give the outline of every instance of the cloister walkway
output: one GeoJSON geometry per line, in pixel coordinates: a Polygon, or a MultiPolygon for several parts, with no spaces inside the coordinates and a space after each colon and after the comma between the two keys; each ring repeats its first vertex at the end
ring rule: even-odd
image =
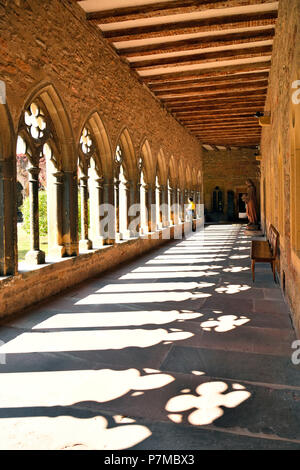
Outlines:
{"type": "Polygon", "coordinates": [[[250,242],[241,225],[212,225],[182,240],[172,241],[158,250],[106,274],[91,280],[33,309],[22,317],[0,327],[0,374],[0,449],[162,449],[166,450],[227,449],[300,449],[300,366],[292,363],[292,343],[296,339],[288,311],[268,265],[257,265],[256,283],[252,284],[249,255],[250,242]]]}

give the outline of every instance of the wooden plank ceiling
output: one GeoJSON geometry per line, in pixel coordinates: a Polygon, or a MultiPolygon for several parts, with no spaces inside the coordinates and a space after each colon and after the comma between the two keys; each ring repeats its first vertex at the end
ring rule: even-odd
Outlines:
{"type": "Polygon", "coordinates": [[[246,146],[253,147],[259,145],[261,130],[255,112],[264,110],[271,61],[272,47],[278,10],[278,1],[268,0],[80,0],[79,4],[86,12],[87,20],[97,25],[105,37],[117,51],[121,58],[127,61],[140,78],[183,126],[196,136],[207,147],[222,148],[246,146]]]}

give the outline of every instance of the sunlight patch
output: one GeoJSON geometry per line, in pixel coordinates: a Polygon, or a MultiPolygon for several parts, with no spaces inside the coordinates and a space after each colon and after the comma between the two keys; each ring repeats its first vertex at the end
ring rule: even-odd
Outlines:
{"type": "Polygon", "coordinates": [[[246,391],[236,391],[225,393],[228,389],[228,385],[224,382],[218,381],[200,384],[196,389],[196,395],[190,394],[179,395],[172,398],[166,403],[166,411],[170,412],[172,416],[191,410],[195,410],[189,414],[187,419],[190,424],[195,425],[206,425],[211,424],[217,419],[224,415],[223,407],[228,408],[233,408],[238,406],[252,395],[246,391]]]}

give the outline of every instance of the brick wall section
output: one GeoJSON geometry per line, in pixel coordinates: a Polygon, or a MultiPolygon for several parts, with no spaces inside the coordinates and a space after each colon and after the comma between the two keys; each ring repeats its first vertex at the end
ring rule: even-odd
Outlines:
{"type": "Polygon", "coordinates": [[[142,140],[147,136],[154,158],[162,147],[168,161],[172,154],[176,160],[185,159],[192,167],[201,168],[201,147],[198,140],[182,127],[138,80],[137,76],[116,54],[97,28],[86,21],[84,12],[74,0],[53,0],[49,1],[31,0],[10,1],[4,6],[0,5],[0,78],[7,83],[7,100],[16,130],[24,102],[33,88],[42,81],[47,81],[54,85],[63,101],[70,118],[76,142],[79,142],[80,133],[86,117],[95,109],[99,110],[112,144],[112,149],[116,147],[119,134],[125,125],[128,129],[133,141],[135,152],[139,152],[142,140]]]}
{"type": "Polygon", "coordinates": [[[265,200],[261,207],[267,228],[271,222],[280,233],[280,256],[278,266],[278,271],[281,283],[285,272],[285,294],[293,312],[293,320],[299,336],[300,334],[300,257],[294,253],[291,243],[291,199],[296,196],[291,192],[291,145],[293,133],[292,122],[292,93],[296,90],[292,90],[292,82],[300,78],[300,21],[300,5],[298,0],[280,0],[279,5],[279,14],[273,51],[268,93],[266,102],[265,111],[271,112],[271,125],[263,128],[261,145],[262,161],[261,169],[262,175],[262,192],[261,197],[265,200]],[[282,172],[280,173],[280,159],[282,159],[282,172]],[[266,198],[263,190],[264,183],[266,198]]]}
{"type": "Polygon", "coordinates": [[[252,179],[256,185],[258,197],[259,195],[259,165],[254,155],[255,149],[239,148],[241,149],[228,151],[224,150],[203,152],[204,195],[205,208],[210,212],[212,201],[212,192],[217,185],[223,192],[225,199],[224,214],[227,210],[227,191],[233,191],[236,193],[239,188],[243,188],[246,192],[245,180],[248,178],[252,179]]]}

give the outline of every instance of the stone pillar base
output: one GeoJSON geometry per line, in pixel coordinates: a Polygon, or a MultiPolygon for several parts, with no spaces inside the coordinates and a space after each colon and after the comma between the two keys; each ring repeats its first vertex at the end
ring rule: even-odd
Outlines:
{"type": "Polygon", "coordinates": [[[105,247],[107,245],[113,245],[115,243],[115,239],[113,238],[104,238],[104,243],[105,247]]]}
{"type": "Polygon", "coordinates": [[[48,248],[48,253],[50,257],[56,258],[60,258],[64,257],[64,256],[66,252],[65,246],[61,245],[57,245],[48,248]]]}
{"type": "Polygon", "coordinates": [[[76,256],[77,256],[79,251],[78,248],[78,243],[70,243],[66,242],[64,243],[65,249],[65,255],[63,255],[69,257],[76,256]]]}
{"type": "Polygon", "coordinates": [[[102,236],[100,236],[92,240],[92,244],[94,248],[102,248],[106,243],[106,239],[102,236]]]}
{"type": "Polygon", "coordinates": [[[91,250],[92,248],[92,242],[90,240],[86,239],[82,240],[80,240],[79,243],[79,250],[84,250],[82,251],[91,250]]]}
{"type": "Polygon", "coordinates": [[[128,239],[138,237],[138,234],[135,234],[129,230],[125,230],[122,234],[122,239],[128,239]]]}
{"type": "Polygon", "coordinates": [[[121,233],[117,232],[115,234],[115,238],[113,242],[113,243],[117,243],[121,241],[122,238],[121,233]]]}
{"type": "Polygon", "coordinates": [[[45,252],[44,252],[40,250],[31,250],[33,251],[28,251],[25,256],[25,259],[26,263],[36,265],[45,263],[45,252]]]}

